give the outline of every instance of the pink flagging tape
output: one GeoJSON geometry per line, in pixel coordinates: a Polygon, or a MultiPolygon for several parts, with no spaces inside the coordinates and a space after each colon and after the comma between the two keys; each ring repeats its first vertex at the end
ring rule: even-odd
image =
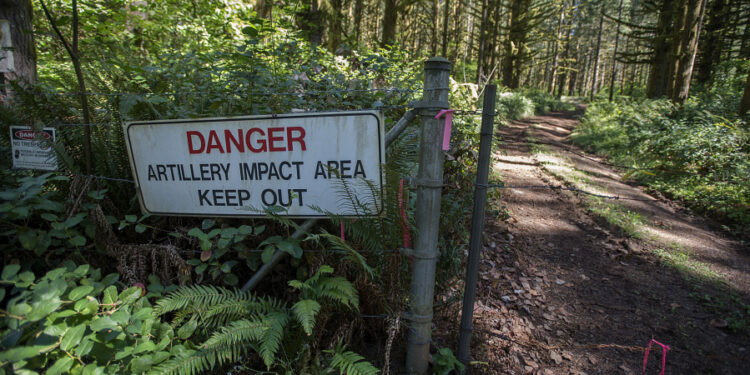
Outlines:
{"type": "Polygon", "coordinates": [[[450,140],[452,127],[453,113],[455,110],[448,109],[444,109],[439,111],[435,118],[438,119],[445,114],[445,123],[442,150],[447,151],[450,146],[450,140]]]}
{"type": "Polygon", "coordinates": [[[344,230],[343,219],[340,223],[340,234],[342,241],[346,242],[345,241],[344,230]]]}
{"type": "Polygon", "coordinates": [[[402,219],[401,225],[403,233],[403,244],[404,248],[411,248],[410,240],[411,241],[409,224],[407,216],[405,211],[403,193],[404,195],[404,180],[400,178],[399,186],[398,199],[399,209],[402,219]]]}
{"type": "Polygon", "coordinates": [[[651,339],[646,348],[645,351],[643,363],[643,374],[645,375],[646,369],[647,364],[650,351],[652,344],[658,344],[662,349],[662,363],[660,375],[664,375],[666,364],[666,357],[667,353],[670,349],[670,347],[657,341],[658,340],[651,339]]]}

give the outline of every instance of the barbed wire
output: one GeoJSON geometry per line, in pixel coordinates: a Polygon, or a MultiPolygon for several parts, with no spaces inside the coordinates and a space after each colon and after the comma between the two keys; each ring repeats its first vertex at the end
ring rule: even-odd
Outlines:
{"type": "Polygon", "coordinates": [[[503,114],[499,112],[489,113],[485,113],[481,110],[456,110],[453,112],[454,116],[467,116],[486,115],[490,115],[494,117],[498,117],[502,115],[503,114]]]}
{"type": "MultiPolygon", "coordinates": [[[[151,119],[124,119],[121,121],[99,122],[91,123],[66,123],[62,122],[43,124],[42,127],[96,127],[100,126],[104,127],[111,126],[120,126],[125,122],[143,122],[156,121],[183,120],[181,119],[168,119],[149,120],[151,119]]],[[[405,105],[378,105],[367,108],[358,108],[356,111],[367,111],[407,109],[414,108],[410,103],[405,105]]],[[[314,110],[291,111],[290,114],[305,114],[328,113],[332,113],[354,111],[356,109],[318,109],[314,110]]],[[[223,117],[263,116],[271,116],[274,114],[255,114],[251,115],[228,115],[223,117]]],[[[17,124],[16,124],[10,126],[27,126],[29,125],[17,124]]],[[[201,118],[195,117],[187,120],[199,119],[201,118]]]]}
{"type": "Polygon", "coordinates": [[[135,184],[134,180],[120,178],[103,176],[84,174],[72,172],[65,172],[61,174],[73,175],[88,178],[98,179],[119,182],[123,182],[128,183],[135,184]]]}
{"type": "MultiPolygon", "coordinates": [[[[415,93],[422,92],[423,89],[387,88],[369,88],[367,89],[339,89],[317,90],[281,91],[268,90],[258,91],[246,91],[241,89],[218,91],[181,91],[159,92],[94,92],[88,91],[83,94],[87,96],[104,96],[108,97],[131,96],[150,96],[159,95],[170,96],[193,95],[209,95],[238,94],[246,96],[272,96],[276,95],[283,96],[299,96],[329,94],[334,94],[339,93],[343,94],[350,93],[376,93],[380,92],[387,93],[415,93]]],[[[29,91],[24,94],[39,95],[62,96],[80,96],[82,92],[58,91],[29,91]]]]}
{"type": "Polygon", "coordinates": [[[507,189],[544,189],[576,192],[592,196],[613,200],[651,201],[658,201],[658,199],[654,199],[614,196],[595,193],[572,187],[557,185],[515,185],[493,184],[475,184],[476,187],[507,189]]]}

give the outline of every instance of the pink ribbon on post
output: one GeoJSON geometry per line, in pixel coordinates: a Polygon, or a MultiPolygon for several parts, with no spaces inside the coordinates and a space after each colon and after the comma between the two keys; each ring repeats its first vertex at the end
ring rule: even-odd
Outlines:
{"type": "Polygon", "coordinates": [[[442,150],[447,151],[450,146],[450,141],[452,125],[453,115],[454,110],[449,109],[445,109],[439,111],[435,118],[438,119],[445,114],[445,123],[442,150]]]}
{"type": "Polygon", "coordinates": [[[653,339],[652,339],[647,346],[645,350],[644,358],[643,363],[643,374],[645,375],[648,359],[651,347],[654,343],[658,345],[662,348],[662,366],[661,370],[660,375],[664,375],[666,363],[666,357],[667,353],[671,348],[667,345],[663,344],[653,339]]]}

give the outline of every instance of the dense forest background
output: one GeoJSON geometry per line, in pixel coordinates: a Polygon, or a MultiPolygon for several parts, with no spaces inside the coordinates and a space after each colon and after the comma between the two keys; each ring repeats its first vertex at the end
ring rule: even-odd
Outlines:
{"type": "MultiPolygon", "coordinates": [[[[455,120],[452,145],[445,163],[437,295],[460,284],[474,177],[483,85],[499,83],[498,118],[503,122],[551,110],[588,106],[573,140],[588,151],[599,152],[632,179],[719,221],[729,235],[746,236],[750,231],[750,126],[750,3],[742,0],[337,0],[276,1],[204,0],[0,0],[0,19],[8,20],[11,43],[0,66],[12,55],[15,69],[3,72],[0,154],[11,155],[8,126],[56,127],[60,171],[46,174],[11,169],[11,158],[0,158],[0,248],[3,256],[0,373],[143,373],[194,373],[236,364],[232,371],[248,373],[261,369],[292,373],[371,374],[389,368],[394,340],[405,335],[394,316],[408,308],[408,259],[398,253],[413,220],[415,194],[399,180],[415,173],[418,137],[414,126],[389,148],[385,217],[354,221],[333,217],[313,230],[268,211],[271,220],[224,220],[141,216],[121,129],[122,121],[355,109],[382,109],[389,129],[421,96],[424,59],[444,55],[451,63],[451,106],[466,113],[455,120]],[[280,252],[289,257],[255,293],[235,290],[280,252]]],[[[449,350],[436,353],[434,368],[448,371],[462,367],[449,350]]],[[[509,213],[489,203],[493,217],[507,218],[509,213]]]]}
{"type": "MultiPolygon", "coordinates": [[[[451,60],[460,81],[479,83],[497,81],[509,89],[524,87],[538,88],[557,95],[575,95],[590,97],[603,90],[620,95],[644,95],[650,98],[667,97],[678,103],[685,102],[692,84],[698,92],[731,88],[742,92],[743,61],[750,55],[750,32],[748,28],[748,5],[741,1],[528,1],[378,1],[244,2],[238,1],[202,2],[197,0],[186,3],[175,1],[104,1],[79,4],[77,8],[81,59],[87,64],[110,60],[141,66],[161,61],[170,54],[232,52],[240,40],[255,38],[264,43],[281,42],[283,38],[294,38],[312,48],[322,48],[336,55],[347,56],[364,51],[400,50],[414,58],[441,55],[451,60]]],[[[33,15],[33,34],[15,34],[22,63],[21,73],[33,80],[35,62],[34,45],[38,53],[40,78],[52,79],[73,71],[54,64],[70,64],[67,50],[58,38],[43,10],[44,2],[14,1],[4,2],[2,16],[27,13],[17,20],[30,30],[33,15]]],[[[49,14],[59,31],[64,31],[70,40],[73,2],[48,1],[49,14]]]]}

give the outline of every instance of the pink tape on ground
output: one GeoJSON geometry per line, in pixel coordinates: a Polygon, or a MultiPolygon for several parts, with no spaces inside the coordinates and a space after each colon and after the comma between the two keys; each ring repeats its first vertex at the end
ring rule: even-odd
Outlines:
{"type": "Polygon", "coordinates": [[[667,353],[671,348],[667,345],[663,344],[653,339],[652,339],[647,346],[645,350],[644,358],[643,363],[643,374],[645,375],[648,359],[651,347],[654,343],[658,345],[662,348],[662,364],[661,368],[660,375],[664,375],[666,364],[666,357],[667,353]]]}

